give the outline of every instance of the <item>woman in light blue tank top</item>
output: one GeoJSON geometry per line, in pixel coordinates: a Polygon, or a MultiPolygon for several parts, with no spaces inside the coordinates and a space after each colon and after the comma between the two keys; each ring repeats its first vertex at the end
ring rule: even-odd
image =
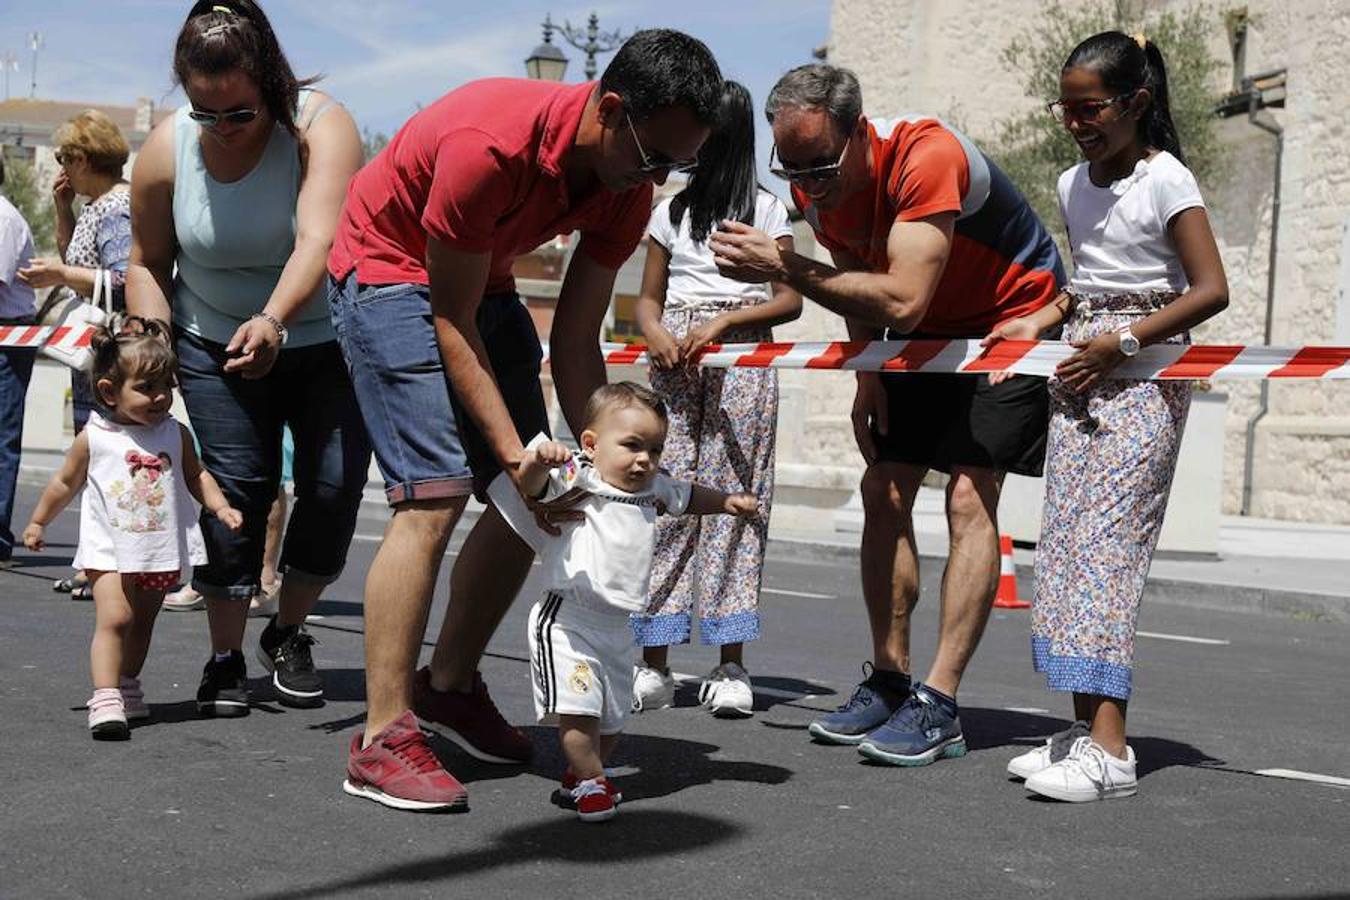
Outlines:
{"type": "Polygon", "coordinates": [[[249,710],[242,642],[249,601],[259,590],[267,515],[278,490],[283,426],[293,432],[295,503],[283,545],[280,607],[262,635],[258,654],[283,702],[308,706],[322,701],[322,685],[309,654],[312,640],[301,627],[322,590],[341,574],[363,492],[370,451],[345,364],[336,343],[323,290],[326,262],[347,184],[361,162],[361,148],[355,125],[345,110],[295,77],[264,14],[253,0],[195,3],[178,37],[173,71],[190,102],[156,127],[136,161],[133,177],[133,245],[127,281],[128,312],[172,321],[184,400],[207,467],[246,522],[234,533],[207,517],[201,520],[210,563],[194,570],[192,586],[206,597],[213,649],[196,700],[206,715],[245,715],[249,710]]]}

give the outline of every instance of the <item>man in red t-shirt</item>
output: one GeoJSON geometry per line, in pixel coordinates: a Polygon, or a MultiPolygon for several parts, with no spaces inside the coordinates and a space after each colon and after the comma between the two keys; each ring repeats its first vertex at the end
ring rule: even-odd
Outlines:
{"type": "MultiPolygon", "coordinates": [[[[726,274],[747,280],[785,283],[846,318],[850,335],[859,340],[892,337],[983,337],[1004,321],[1028,314],[1054,300],[1065,277],[1053,242],[1018,190],[967,138],[930,116],[872,122],[863,116],[860,87],[850,71],[826,65],[805,65],[779,80],[766,104],[775,142],[774,172],[790,181],[795,201],[834,260],[834,267],[783,251],[765,235],[733,221],[709,242],[726,274]]],[[[1041,474],[1048,418],[1045,382],[1034,378],[985,379],[961,374],[859,374],[853,417],[854,433],[868,466],[861,485],[865,516],[861,548],[862,581],[873,637],[873,670],[845,704],[809,726],[816,740],[857,745],[864,756],[909,767],[966,752],[955,699],[958,685],[984,629],[1000,573],[996,510],[1004,473],[1041,474]],[[923,477],[933,467],[951,475],[946,495],[951,548],[942,588],[939,648],[924,683],[910,678],[909,621],[920,590],[911,510],[923,477]]]]}
{"type": "Polygon", "coordinates": [[[494,78],[464,85],[415,115],[352,181],[329,259],[329,297],[337,332],[394,513],[367,577],[365,603],[368,716],[365,731],[352,742],[344,790],[401,809],[462,807],[467,794],[427,748],[413,715],[438,723],[469,754],[489,762],[524,763],[532,753],[529,739],[502,719],[476,670],[483,651],[530,569],[532,553],[491,504],[469,533],[452,571],[450,605],[430,665],[413,675],[439,567],[450,535],[471,493],[484,500],[487,484],[502,470],[514,477],[526,441],[549,428],[539,380],[542,351],[530,317],[513,289],[512,261],[558,235],[581,232],[561,287],[550,338],[552,373],[563,415],[578,434],[587,398],[606,379],[598,338],[618,268],[635,249],[649,219],[652,191],[672,171],[691,166],[716,114],[722,81],[716,62],[704,44],[677,31],[639,31],[620,48],[598,83],[572,85],[494,78]]]}

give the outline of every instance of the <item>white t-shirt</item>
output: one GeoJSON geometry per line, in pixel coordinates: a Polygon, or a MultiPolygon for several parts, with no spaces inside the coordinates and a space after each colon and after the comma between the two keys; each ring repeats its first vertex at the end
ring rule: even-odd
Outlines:
{"type": "Polygon", "coordinates": [[[73,563],[74,568],[119,572],[125,574],[181,571],[186,565],[205,565],[207,556],[198,522],[197,505],[182,480],[183,438],[180,423],[171,415],[155,425],[125,425],[106,419],[96,412],[91,414],[86,430],[89,444],[88,474],[82,498],[78,548],[73,563]]]}
{"type": "Polygon", "coordinates": [[[1130,175],[1105,187],[1098,187],[1090,180],[1087,161],[1061,173],[1058,183],[1060,209],[1067,228],[1075,268],[1069,284],[1072,291],[1113,293],[1151,291],[1183,292],[1189,284],[1167,226],[1180,211],[1205,206],[1193,174],[1171,154],[1163,150],[1150,160],[1140,160],[1130,175]]]}
{"type": "MultiPolygon", "coordinates": [[[[771,297],[769,284],[750,284],[734,281],[721,275],[706,242],[696,243],[690,235],[691,216],[687,210],[681,218],[678,230],[671,224],[670,210],[673,197],[662,201],[653,212],[648,227],[649,237],[671,254],[667,286],[666,309],[675,310],[696,306],[702,302],[740,299],[748,305],[767,301],[771,297]]],[[[792,235],[786,205],[773,194],[760,190],[757,196],[753,225],[773,239],[792,235]]]]}
{"type": "Polygon", "coordinates": [[[18,280],[18,270],[29,265],[34,254],[34,249],[30,228],[19,212],[5,196],[0,195],[0,318],[19,319],[33,316],[35,309],[35,294],[33,288],[18,280]]]}
{"type": "Polygon", "coordinates": [[[657,515],[681,515],[688,505],[692,485],[658,473],[647,492],[629,493],[605,483],[584,456],[576,456],[566,464],[551,470],[542,500],[549,501],[578,490],[591,494],[574,508],[584,513],[585,519],[561,525],[562,534],[556,537],[542,530],[505,472],[489,485],[488,496],[512,528],[540,556],[546,589],[558,591],[577,590],[625,612],[635,612],[644,609],[649,588],[657,515]]]}

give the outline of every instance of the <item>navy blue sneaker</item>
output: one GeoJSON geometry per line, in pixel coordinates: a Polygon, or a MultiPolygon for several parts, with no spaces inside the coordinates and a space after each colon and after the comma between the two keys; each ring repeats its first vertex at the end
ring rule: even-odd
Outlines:
{"type": "Polygon", "coordinates": [[[850,745],[856,745],[872,731],[886,722],[901,706],[910,694],[910,676],[900,673],[875,669],[871,663],[863,663],[865,679],[855,689],[849,700],[834,711],[811,723],[808,730],[811,736],[819,742],[850,745]]]}
{"type": "Polygon", "coordinates": [[[966,755],[966,748],[955,701],[917,681],[910,696],[896,713],[883,725],[864,737],[858,746],[859,753],[871,760],[901,766],[920,766],[929,764],[940,758],[953,758],[966,755]]]}

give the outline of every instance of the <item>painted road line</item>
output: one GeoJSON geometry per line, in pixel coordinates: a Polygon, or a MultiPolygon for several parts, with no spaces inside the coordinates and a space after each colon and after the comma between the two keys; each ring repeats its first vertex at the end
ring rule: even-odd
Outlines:
{"type": "Polygon", "coordinates": [[[1311,782],[1344,788],[1350,788],[1350,778],[1340,777],[1280,768],[1256,770],[1253,774],[1269,777],[1311,782]]]}
{"type": "Polygon", "coordinates": [[[800,598],[813,599],[835,599],[835,595],[766,587],[761,587],[761,593],[767,593],[800,598]]]}
{"type": "Polygon", "coordinates": [[[1232,644],[1227,640],[1215,639],[1141,631],[1136,631],[1137,636],[1142,637],[1203,645],[1224,646],[1232,644]]]}

